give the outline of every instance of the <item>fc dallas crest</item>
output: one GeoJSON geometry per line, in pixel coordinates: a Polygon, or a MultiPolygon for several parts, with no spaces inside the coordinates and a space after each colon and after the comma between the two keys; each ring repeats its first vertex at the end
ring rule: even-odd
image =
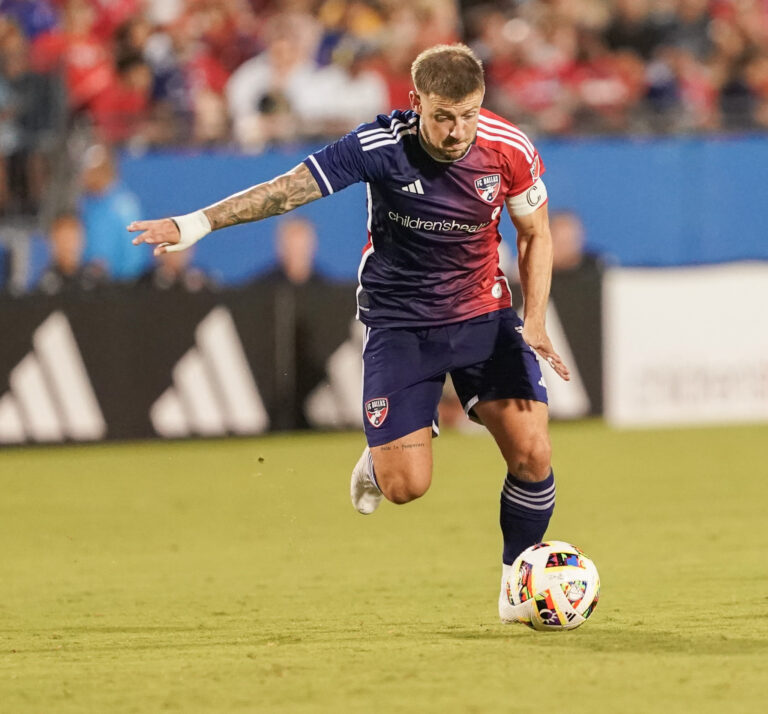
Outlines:
{"type": "Polygon", "coordinates": [[[478,194],[483,200],[489,203],[492,203],[498,195],[500,188],[500,174],[494,174],[492,175],[487,175],[475,180],[475,187],[478,194]]]}
{"type": "Polygon", "coordinates": [[[389,406],[387,398],[377,398],[366,401],[365,408],[366,415],[371,425],[377,428],[381,426],[387,417],[389,406]]]}

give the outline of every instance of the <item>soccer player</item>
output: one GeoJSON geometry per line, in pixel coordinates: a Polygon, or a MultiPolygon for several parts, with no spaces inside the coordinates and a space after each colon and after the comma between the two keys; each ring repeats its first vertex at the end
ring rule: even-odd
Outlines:
{"type": "Polygon", "coordinates": [[[483,109],[484,81],[481,63],[466,45],[439,45],[422,52],[412,64],[411,109],[380,116],[315,153],[287,173],[190,214],[167,219],[133,222],[128,230],[141,232],[132,242],[155,244],[155,254],[185,249],[214,230],[283,213],[361,181],[367,184],[368,236],[359,270],[358,317],[365,325],[363,414],[368,445],[352,471],[351,502],[363,514],[374,512],[383,497],[400,505],[424,495],[432,479],[432,436],[438,434],[437,407],[446,373],[450,373],[466,413],[486,426],[496,441],[508,468],[501,495],[500,521],[504,544],[499,614],[503,622],[515,619],[504,591],[504,578],[518,553],[543,538],[556,501],[548,426],[547,391],[534,350],[564,379],[569,379],[568,369],[555,351],[545,329],[545,313],[551,279],[552,253],[542,161],[528,137],[511,123],[483,109]],[[516,228],[525,319],[512,310],[509,286],[498,265],[499,219],[505,205],[516,228]]]}

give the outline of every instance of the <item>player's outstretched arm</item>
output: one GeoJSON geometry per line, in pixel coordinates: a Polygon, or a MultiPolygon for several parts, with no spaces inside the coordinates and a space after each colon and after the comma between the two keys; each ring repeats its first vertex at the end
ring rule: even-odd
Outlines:
{"type": "Polygon", "coordinates": [[[510,206],[510,215],[517,230],[520,278],[524,301],[524,315],[523,338],[555,371],[564,380],[570,380],[569,370],[555,350],[547,334],[545,321],[551,283],[552,267],[552,239],[549,226],[547,206],[545,204],[531,213],[522,216],[513,214],[510,206]]]}
{"type": "Polygon", "coordinates": [[[308,168],[302,163],[285,173],[267,182],[262,183],[228,197],[206,208],[186,215],[163,219],[133,222],[127,227],[130,232],[141,232],[131,241],[136,245],[144,243],[155,245],[154,254],[159,255],[166,252],[183,250],[191,246],[211,231],[242,223],[257,221],[268,217],[285,213],[322,197],[320,189],[308,168]]]}

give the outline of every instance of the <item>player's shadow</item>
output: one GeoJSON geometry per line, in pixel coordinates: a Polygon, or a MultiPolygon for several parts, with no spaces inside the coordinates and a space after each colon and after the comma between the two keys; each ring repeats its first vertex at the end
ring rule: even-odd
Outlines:
{"type": "Polygon", "coordinates": [[[557,645],[582,651],[586,649],[595,652],[624,652],[671,653],[721,656],[725,655],[768,654],[768,640],[764,639],[684,630],[677,632],[649,629],[645,626],[629,627],[624,623],[619,624],[590,622],[582,628],[573,631],[559,632],[537,632],[523,625],[480,625],[476,627],[450,626],[431,631],[432,636],[452,640],[490,640],[513,639],[526,640],[535,645],[557,645]]]}

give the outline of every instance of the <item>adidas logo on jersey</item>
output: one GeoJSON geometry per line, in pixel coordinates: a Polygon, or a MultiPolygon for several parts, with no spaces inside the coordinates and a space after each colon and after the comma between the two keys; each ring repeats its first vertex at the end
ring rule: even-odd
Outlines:
{"type": "Polygon", "coordinates": [[[240,341],[234,321],[229,311],[223,307],[216,307],[200,322],[195,331],[195,345],[184,354],[172,370],[173,384],[163,392],[150,409],[150,419],[155,430],[161,436],[172,438],[187,437],[192,435],[219,436],[229,433],[240,434],[257,434],[268,429],[269,419],[240,341]]]}
{"type": "Polygon", "coordinates": [[[412,183],[402,187],[401,190],[417,194],[424,195],[424,191],[420,180],[416,180],[416,181],[412,183]]]}
{"type": "Polygon", "coordinates": [[[10,373],[9,384],[10,390],[0,397],[0,443],[22,443],[29,440],[40,442],[59,442],[69,439],[76,441],[88,441],[101,439],[106,435],[107,427],[68,319],[61,311],[55,311],[35,330],[32,338],[33,348],[10,373]]]}

